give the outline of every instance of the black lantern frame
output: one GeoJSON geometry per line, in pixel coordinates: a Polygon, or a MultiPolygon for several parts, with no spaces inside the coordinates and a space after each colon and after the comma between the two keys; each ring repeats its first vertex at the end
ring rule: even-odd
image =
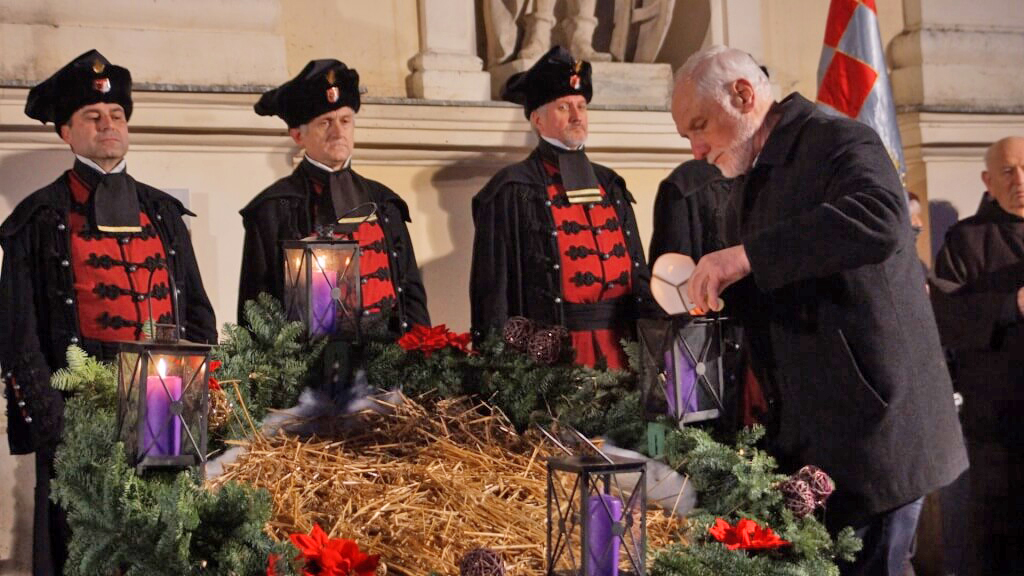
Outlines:
{"type": "Polygon", "coordinates": [[[561,459],[549,459],[547,467],[547,530],[546,571],[547,575],[596,576],[645,576],[647,491],[646,466],[643,461],[627,460],[613,463],[595,458],[574,456],[561,459]]]}
{"type": "Polygon", "coordinates": [[[363,312],[360,267],[360,248],[358,242],[337,240],[329,238],[312,238],[284,242],[284,306],[287,319],[302,321],[309,334],[314,337],[324,336],[357,341],[361,339],[361,319],[363,312]]]}
{"type": "Polygon", "coordinates": [[[683,316],[665,320],[641,320],[638,324],[639,337],[644,353],[641,369],[641,389],[644,408],[648,420],[658,420],[666,415],[682,425],[720,418],[725,413],[726,377],[723,357],[725,352],[723,333],[730,320],[724,317],[697,317],[683,316]]]}
{"type": "Polygon", "coordinates": [[[123,442],[129,462],[140,474],[149,469],[173,469],[196,468],[203,476],[206,462],[209,399],[208,378],[211,346],[182,340],[156,341],[121,342],[118,357],[118,438],[123,442]]]}

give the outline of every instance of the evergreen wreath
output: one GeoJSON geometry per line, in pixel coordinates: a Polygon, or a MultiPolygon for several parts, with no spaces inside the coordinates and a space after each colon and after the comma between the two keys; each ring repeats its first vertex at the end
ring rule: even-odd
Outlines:
{"type": "MultiPolygon", "coordinates": [[[[223,337],[212,356],[222,363],[216,374],[220,384],[228,390],[227,396],[232,403],[232,408],[237,414],[240,408],[232,384],[236,383],[246,409],[255,421],[261,421],[270,408],[287,408],[295,405],[303,388],[310,384],[317,371],[312,369],[320,359],[326,340],[309,340],[301,321],[288,321],[282,304],[268,293],[261,293],[256,300],[248,300],[243,307],[247,326],[226,323],[223,328],[223,337]]],[[[238,419],[230,419],[228,429],[219,431],[215,437],[247,437],[250,433],[238,419]]]]}
{"type": "Polygon", "coordinates": [[[262,530],[270,516],[270,500],[266,492],[245,485],[229,484],[214,493],[204,489],[200,477],[189,471],[139,474],[128,463],[124,445],[116,440],[116,368],[91,358],[81,349],[72,345],[67,351],[68,367],[53,374],[51,385],[71,395],[65,406],[65,425],[62,442],[56,453],[56,476],[51,497],[65,508],[72,533],[65,573],[70,576],[120,575],[127,576],[176,576],[192,574],[252,576],[265,574],[269,553],[290,557],[295,554],[288,542],[274,543],[262,530]]]}
{"type": "Polygon", "coordinates": [[[691,537],[688,546],[677,544],[656,552],[651,576],[709,576],[721,574],[740,576],[838,576],[837,560],[852,561],[862,544],[849,526],[841,530],[834,540],[820,521],[813,514],[798,518],[786,507],[780,487],[788,477],[777,473],[775,459],[756,446],[765,433],[763,426],[753,426],[738,433],[734,446],[728,446],[714,440],[706,430],[692,427],[672,431],[666,439],[666,454],[670,465],[686,473],[698,494],[699,507],[690,516],[691,537]],[[769,527],[790,545],[783,548],[756,552],[730,549],[710,536],[709,531],[719,517],[731,524],[745,518],[769,527]]]}
{"type": "MultiPolygon", "coordinates": [[[[569,363],[571,350],[564,350],[560,362],[553,364],[540,363],[511,347],[498,335],[492,335],[470,354],[448,347],[426,354],[416,351],[406,351],[396,344],[369,343],[367,373],[369,385],[382,389],[400,388],[410,397],[438,396],[444,398],[473,395],[502,411],[521,433],[533,423],[548,424],[554,420],[573,427],[590,436],[605,435],[621,446],[638,450],[645,441],[646,425],[643,421],[635,373],[599,370],[569,363]]],[[[639,348],[633,343],[626,345],[631,362],[638,358],[639,348]]]]}

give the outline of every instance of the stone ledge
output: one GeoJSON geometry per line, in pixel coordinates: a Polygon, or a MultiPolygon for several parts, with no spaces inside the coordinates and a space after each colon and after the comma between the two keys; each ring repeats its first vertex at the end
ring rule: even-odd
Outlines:
{"type": "MultiPolygon", "coordinates": [[[[504,103],[439,103],[404,99],[367,99],[357,119],[357,154],[360,161],[386,164],[437,165],[466,160],[499,164],[523,157],[535,144],[535,138],[519,107],[504,103]]],[[[295,147],[279,119],[256,116],[252,110],[256,94],[212,93],[137,92],[132,120],[132,148],[208,150],[214,152],[259,149],[281,151],[295,147]]],[[[690,156],[689,142],[678,136],[668,111],[634,110],[595,107],[590,113],[590,155],[595,161],[623,167],[671,168],[690,156]]],[[[3,134],[1,147],[65,148],[52,129],[26,117],[23,112],[26,88],[0,88],[0,130],[3,134]]]]}

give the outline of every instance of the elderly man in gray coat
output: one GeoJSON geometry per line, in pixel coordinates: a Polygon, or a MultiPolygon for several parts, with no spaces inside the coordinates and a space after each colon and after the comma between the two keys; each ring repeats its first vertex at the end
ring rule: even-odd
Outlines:
{"type": "Polygon", "coordinates": [[[866,543],[855,564],[841,567],[843,574],[903,575],[924,495],[954,480],[968,464],[933,314],[924,289],[925,279],[916,255],[905,196],[893,165],[877,134],[867,125],[826,115],[797,93],[775,103],[763,72],[748,54],[716,45],[691,57],[678,72],[671,111],[680,135],[690,139],[695,157],[714,163],[726,177],[740,177],[726,231],[731,247],[703,256],[689,281],[688,294],[697,307],[716,309],[723,290],[726,306],[745,323],[758,375],[770,393],[771,417],[769,424],[771,448],[786,472],[805,464],[817,464],[833,477],[838,486],[825,518],[832,530],[851,523],[866,543]]]}

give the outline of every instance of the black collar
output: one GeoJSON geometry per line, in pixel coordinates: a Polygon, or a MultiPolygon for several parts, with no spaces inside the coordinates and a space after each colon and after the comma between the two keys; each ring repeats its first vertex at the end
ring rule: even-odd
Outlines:
{"type": "Polygon", "coordinates": [[[814,104],[809,101],[798,93],[794,92],[775,105],[775,110],[782,113],[779,121],[769,134],[768,138],[757,159],[757,165],[778,165],[784,162],[797,142],[798,137],[804,124],[817,110],[814,104]]]}

